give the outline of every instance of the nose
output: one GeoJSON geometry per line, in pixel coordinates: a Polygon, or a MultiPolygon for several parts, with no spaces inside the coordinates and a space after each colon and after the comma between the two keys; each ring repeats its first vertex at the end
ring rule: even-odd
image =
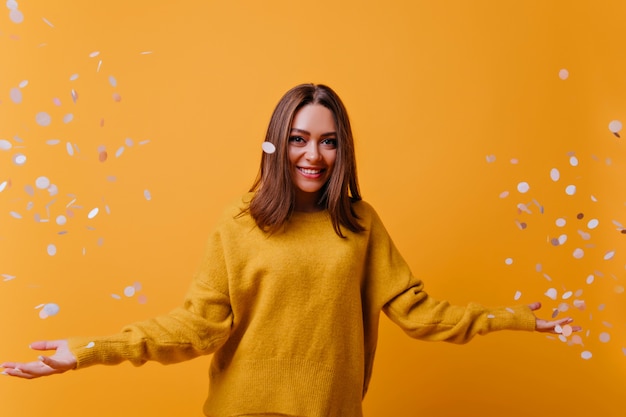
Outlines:
{"type": "Polygon", "coordinates": [[[317,145],[318,144],[313,141],[309,141],[308,145],[305,151],[305,157],[307,161],[316,161],[320,159],[321,155],[317,146],[317,145]]]}

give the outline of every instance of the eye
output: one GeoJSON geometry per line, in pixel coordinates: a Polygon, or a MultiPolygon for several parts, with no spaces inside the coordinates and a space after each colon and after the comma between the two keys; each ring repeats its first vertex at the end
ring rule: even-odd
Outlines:
{"type": "Polygon", "coordinates": [[[299,136],[290,136],[289,138],[289,142],[292,143],[301,144],[305,143],[305,139],[303,137],[299,136]]]}
{"type": "Polygon", "coordinates": [[[336,148],[337,146],[337,139],[333,138],[328,138],[330,139],[325,139],[321,142],[322,144],[323,145],[332,148],[336,148]]]}

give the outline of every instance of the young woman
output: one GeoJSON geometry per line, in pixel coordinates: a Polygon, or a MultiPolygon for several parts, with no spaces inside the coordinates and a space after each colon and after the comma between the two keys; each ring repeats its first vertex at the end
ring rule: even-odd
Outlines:
{"type": "Polygon", "coordinates": [[[203,409],[207,416],[325,416],[358,417],[362,415],[362,400],[367,390],[375,352],[380,311],[384,312],[411,337],[426,340],[465,343],[475,335],[503,329],[554,332],[555,326],[572,322],[569,318],[552,321],[537,319],[533,312],[541,305],[489,309],[473,303],[461,308],[431,298],[400,255],[373,208],[360,199],[352,134],[346,109],[334,91],[323,85],[304,84],[294,87],[283,96],[272,115],[265,140],[260,172],[251,190],[227,210],[211,234],[205,255],[183,305],[166,315],[127,326],[118,334],[105,337],[81,337],[31,344],[34,350],[55,350],[54,354],[29,363],[3,363],[4,374],[29,379],[99,364],[113,365],[128,360],[137,366],[149,360],[172,363],[214,353],[210,370],[210,390],[203,409]]]}

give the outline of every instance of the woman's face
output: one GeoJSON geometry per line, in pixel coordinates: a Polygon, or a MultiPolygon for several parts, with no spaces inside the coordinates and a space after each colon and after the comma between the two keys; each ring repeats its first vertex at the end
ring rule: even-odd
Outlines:
{"type": "Polygon", "coordinates": [[[310,104],[301,108],[294,116],[288,143],[288,153],[293,184],[296,188],[296,211],[316,211],[320,209],[317,204],[321,195],[321,190],[329,179],[335,162],[337,150],[337,138],[335,121],[332,112],[324,106],[317,104],[310,104]]]}

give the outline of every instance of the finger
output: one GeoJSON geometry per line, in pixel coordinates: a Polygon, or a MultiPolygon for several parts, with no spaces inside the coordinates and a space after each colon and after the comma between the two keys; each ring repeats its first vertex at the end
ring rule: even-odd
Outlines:
{"type": "Polygon", "coordinates": [[[34,350],[53,350],[57,349],[59,345],[58,341],[38,341],[31,343],[29,347],[34,350]]]}
{"type": "Polygon", "coordinates": [[[23,371],[19,368],[16,368],[12,369],[5,369],[2,373],[2,374],[9,376],[17,377],[27,379],[31,379],[35,377],[29,373],[23,371]]]}
{"type": "Polygon", "coordinates": [[[43,356],[39,356],[39,358],[38,358],[42,363],[50,368],[54,371],[58,371],[61,372],[70,369],[70,366],[65,362],[60,361],[55,359],[51,357],[43,356]]]}
{"type": "Polygon", "coordinates": [[[534,302],[528,305],[528,307],[532,310],[530,311],[535,311],[541,308],[541,303],[539,302],[534,302]]]}

